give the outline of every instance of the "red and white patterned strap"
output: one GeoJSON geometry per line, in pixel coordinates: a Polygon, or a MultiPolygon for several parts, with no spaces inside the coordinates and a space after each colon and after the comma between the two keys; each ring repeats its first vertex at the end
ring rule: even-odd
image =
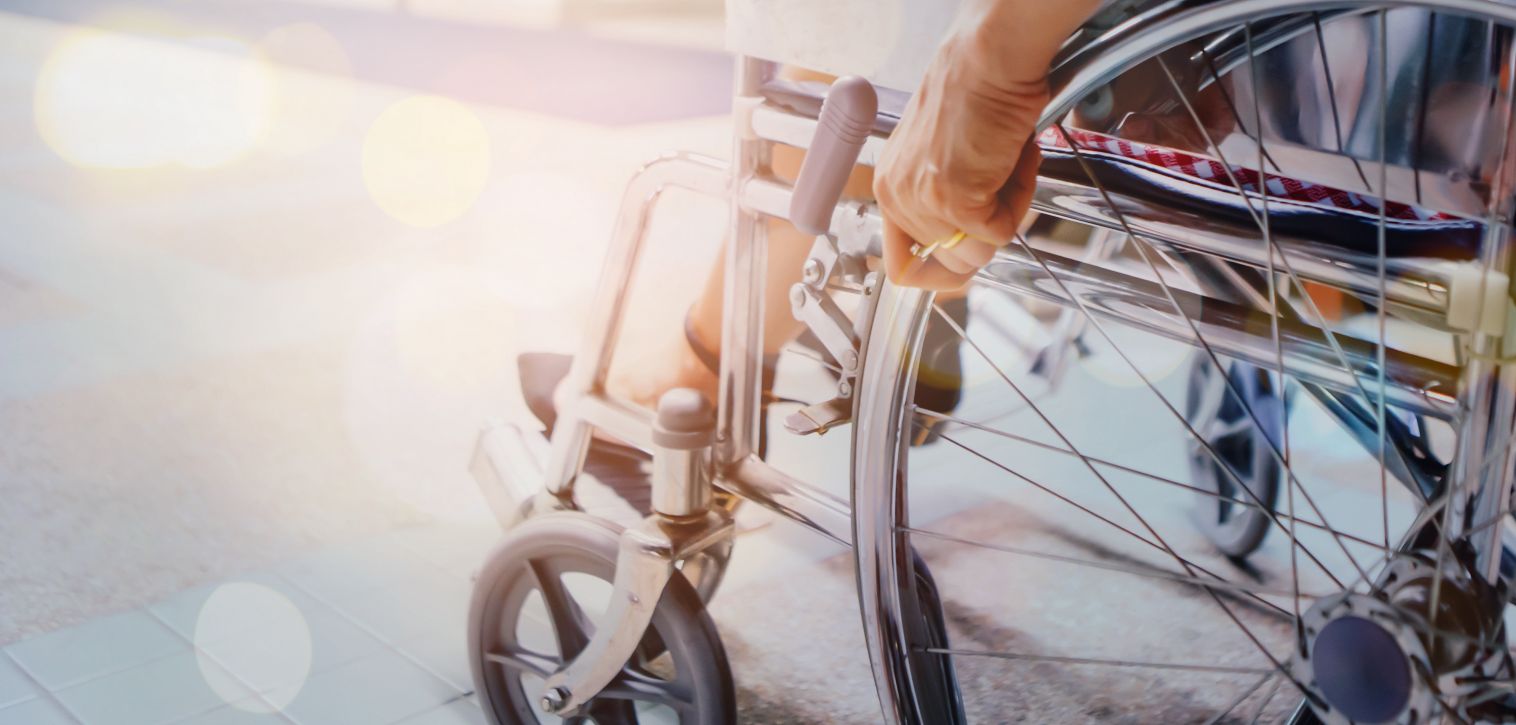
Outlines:
{"type": "MultiPolygon", "coordinates": [[[[1143,164],[1183,176],[1222,190],[1235,190],[1223,164],[1211,159],[1159,146],[1133,142],[1103,134],[1077,129],[1069,129],[1069,133],[1081,153],[1107,157],[1114,156],[1128,162],[1143,164]]],[[[1268,197],[1319,206],[1353,211],[1378,216],[1380,200],[1376,197],[1273,174],[1264,174],[1268,197]]],[[[1389,202],[1384,211],[1388,218],[1406,221],[1438,221],[1457,220],[1454,216],[1396,202],[1389,202]]],[[[1070,144],[1057,127],[1049,127],[1039,139],[1039,144],[1047,150],[1070,151],[1070,144]]],[[[1233,165],[1230,170],[1244,190],[1257,195],[1259,175],[1255,170],[1233,165]]]]}

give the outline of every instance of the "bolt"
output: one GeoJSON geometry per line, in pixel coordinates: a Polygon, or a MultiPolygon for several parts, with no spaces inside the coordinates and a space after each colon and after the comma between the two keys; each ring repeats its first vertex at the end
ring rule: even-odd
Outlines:
{"type": "Polygon", "coordinates": [[[568,690],[561,688],[552,688],[544,692],[539,704],[544,712],[551,713],[559,711],[568,700],[569,695],[568,690]]]}
{"type": "Polygon", "coordinates": [[[858,356],[856,352],[852,350],[844,350],[841,361],[844,369],[851,371],[856,369],[858,364],[858,356]]]}
{"type": "Polygon", "coordinates": [[[863,291],[865,295],[872,295],[877,291],[879,282],[879,274],[876,272],[870,272],[864,277],[863,286],[863,291]]]}
{"type": "Polygon", "coordinates": [[[803,268],[803,282],[809,285],[814,285],[821,281],[824,270],[822,263],[818,259],[812,258],[806,261],[803,268]]]}
{"type": "Polygon", "coordinates": [[[797,284],[790,289],[790,300],[792,307],[797,310],[804,307],[806,300],[806,293],[803,285],[797,284]]]}
{"type": "Polygon", "coordinates": [[[839,382],[838,387],[838,393],[839,397],[847,398],[851,396],[852,392],[852,386],[848,381],[844,380],[839,382]]]}

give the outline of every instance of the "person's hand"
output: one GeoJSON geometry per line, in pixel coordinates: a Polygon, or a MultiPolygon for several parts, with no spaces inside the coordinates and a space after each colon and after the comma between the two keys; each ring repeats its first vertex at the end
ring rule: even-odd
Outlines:
{"type": "Polygon", "coordinates": [[[1047,3],[1043,0],[969,0],[963,7],[958,29],[944,42],[886,147],[875,177],[874,191],[884,219],[884,260],[886,272],[895,283],[941,290],[959,288],[990,260],[997,248],[1011,242],[1030,206],[1040,155],[1033,138],[1036,122],[1047,101],[1046,72],[1058,44],[1099,4],[1090,0],[1047,3]],[[969,236],[950,249],[938,249],[925,261],[912,255],[912,248],[948,239],[960,230],[969,236]]]}

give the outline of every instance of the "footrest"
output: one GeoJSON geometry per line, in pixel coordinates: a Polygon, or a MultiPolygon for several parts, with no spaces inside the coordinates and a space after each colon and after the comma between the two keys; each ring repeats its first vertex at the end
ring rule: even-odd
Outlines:
{"type": "Polygon", "coordinates": [[[543,465],[548,455],[548,442],[539,432],[523,430],[519,425],[493,421],[482,429],[477,439],[470,465],[470,471],[501,526],[508,527],[516,521],[522,502],[535,495],[541,488],[543,465]]]}

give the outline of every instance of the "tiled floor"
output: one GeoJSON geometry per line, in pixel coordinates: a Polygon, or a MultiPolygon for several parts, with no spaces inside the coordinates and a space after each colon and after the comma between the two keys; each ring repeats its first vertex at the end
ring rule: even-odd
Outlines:
{"type": "Polygon", "coordinates": [[[0,724],[27,725],[50,722],[119,725],[162,723],[433,723],[483,723],[483,717],[469,695],[472,688],[463,651],[465,612],[471,585],[467,575],[499,531],[487,525],[409,529],[336,547],[276,568],[185,591],[150,606],[18,642],[4,649],[0,665],[0,724]]]}

